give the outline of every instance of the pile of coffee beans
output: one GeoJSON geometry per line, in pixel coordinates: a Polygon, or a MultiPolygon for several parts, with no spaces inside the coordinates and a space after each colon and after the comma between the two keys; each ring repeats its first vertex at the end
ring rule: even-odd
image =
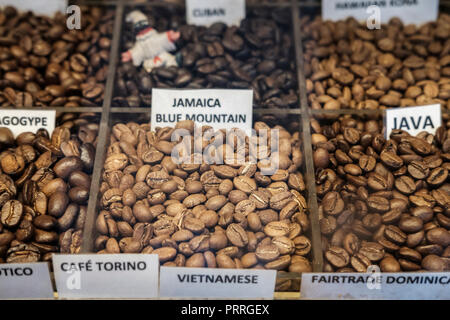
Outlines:
{"type": "MultiPolygon", "coordinates": [[[[311,242],[307,235],[310,229],[307,205],[304,197],[305,185],[302,174],[298,170],[302,164],[301,143],[298,132],[291,134],[282,127],[269,128],[264,122],[255,123],[257,145],[262,147],[263,141],[258,141],[274,134],[274,128],[279,130],[279,145],[258,150],[258,161],[238,163],[235,157],[239,153],[249,158],[250,138],[218,130],[211,138],[206,136],[188,139],[187,149],[196,145],[202,152],[215,155],[226,164],[209,164],[205,161],[188,161],[177,164],[179,158],[171,156],[173,151],[185,144],[170,141],[174,128],[158,128],[151,133],[149,124],[117,123],[112,129],[111,140],[104,166],[103,181],[101,185],[101,210],[96,221],[97,236],[94,248],[100,253],[157,253],[161,264],[165,266],[240,268],[261,268],[301,272],[311,271],[310,257],[311,242]],[[269,165],[262,154],[278,157],[278,169],[270,175],[263,175],[269,165]]],[[[194,124],[191,120],[177,123],[175,129],[183,129],[193,136],[194,124]]],[[[202,133],[208,128],[202,127],[202,133]]]]}
{"type": "Polygon", "coordinates": [[[114,18],[114,10],[106,10],[96,7],[81,7],[81,29],[68,30],[66,25],[67,15],[60,13],[53,18],[42,16],[37,16],[30,12],[19,13],[14,7],[5,7],[0,13],[0,107],[65,106],[69,107],[88,106],[101,106],[103,101],[114,18]]]}
{"type": "Polygon", "coordinates": [[[366,23],[361,24],[353,19],[338,22],[322,21],[320,17],[313,19],[306,17],[302,20],[302,30],[309,105],[313,109],[336,110],[349,108],[354,109],[379,109],[433,104],[438,103],[450,110],[450,44],[448,40],[450,36],[450,16],[442,13],[437,21],[420,27],[413,25],[405,25],[398,19],[393,19],[379,30],[368,30],[366,23]]]}
{"type": "MultiPolygon", "coordinates": [[[[117,72],[113,106],[120,107],[149,107],[151,103],[151,88],[190,88],[194,89],[207,88],[253,89],[255,107],[285,108],[298,107],[298,101],[295,62],[295,54],[291,34],[291,11],[271,8],[250,10],[246,19],[242,21],[240,27],[228,27],[222,23],[216,23],[207,28],[198,26],[186,25],[182,20],[183,15],[167,8],[150,8],[145,11],[152,26],[161,32],[171,29],[180,30],[181,36],[177,43],[178,50],[173,54],[179,55],[182,61],[180,67],[163,67],[154,69],[150,74],[141,67],[135,67],[131,62],[119,64],[117,72]]],[[[126,51],[134,45],[135,37],[132,26],[128,25],[124,31],[122,51],[126,51]]]]}
{"type": "Polygon", "coordinates": [[[325,262],[324,272],[365,272],[370,265],[378,265],[383,272],[442,271],[450,271],[450,128],[440,127],[435,136],[427,133],[422,133],[414,137],[403,131],[395,130],[387,141],[381,133],[381,124],[375,120],[363,121],[349,117],[343,117],[331,124],[321,126],[316,120],[312,124],[313,132],[314,162],[316,169],[317,192],[319,199],[319,216],[325,262]]]}
{"type": "Polygon", "coordinates": [[[92,115],[87,114],[76,119],[64,116],[62,125],[56,128],[50,136],[46,130],[42,129],[35,133],[23,133],[14,138],[10,130],[6,128],[0,128],[0,263],[19,263],[43,261],[50,261],[52,252],[77,253],[80,249],[84,223],[86,216],[91,180],[90,175],[93,169],[98,128],[98,124],[92,122],[92,115]]]}

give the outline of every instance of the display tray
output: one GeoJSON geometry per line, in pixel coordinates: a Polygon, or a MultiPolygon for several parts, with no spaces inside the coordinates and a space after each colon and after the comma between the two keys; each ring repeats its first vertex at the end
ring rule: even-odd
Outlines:
{"type": "MultiPolygon", "coordinates": [[[[297,84],[298,103],[297,107],[284,109],[274,108],[254,108],[253,113],[255,120],[263,120],[275,123],[286,121],[290,131],[298,130],[302,141],[303,163],[301,168],[305,181],[306,187],[305,196],[308,206],[308,213],[311,223],[311,227],[307,235],[312,240],[312,250],[310,256],[313,272],[324,272],[324,262],[319,219],[319,204],[316,186],[316,171],[314,167],[311,126],[311,119],[320,119],[326,116],[334,116],[349,115],[361,118],[367,117],[379,119],[382,114],[382,110],[355,110],[351,109],[331,110],[311,110],[309,106],[304,71],[303,46],[301,40],[301,15],[320,12],[320,4],[315,1],[291,1],[291,3],[265,3],[251,4],[249,8],[267,7],[272,8],[290,8],[292,16],[292,28],[291,35],[294,42],[295,56],[295,68],[297,84]]],[[[82,4],[108,7],[115,10],[113,36],[110,49],[109,60],[102,107],[78,107],[74,108],[56,107],[34,107],[33,109],[50,109],[55,110],[59,113],[82,113],[89,112],[101,115],[93,173],[82,245],[80,253],[94,253],[94,243],[97,233],[95,226],[95,222],[100,209],[100,189],[103,173],[103,169],[109,144],[109,138],[112,126],[127,119],[134,121],[149,122],[151,108],[132,108],[112,107],[116,80],[120,56],[121,36],[124,26],[124,16],[126,11],[136,6],[145,7],[173,7],[174,5],[158,1],[141,3],[137,1],[130,1],[119,0],[115,1],[70,1],[74,4],[82,4]]],[[[277,276],[277,289],[275,293],[275,299],[295,299],[299,298],[301,274],[279,272],[277,276]]],[[[450,1],[441,1],[441,12],[449,12],[450,6],[450,1]]],[[[443,108],[443,114],[446,121],[450,118],[450,110],[443,108]]],[[[16,109],[28,109],[20,107],[16,109]]],[[[183,10],[184,6],[178,9],[183,10]]]]}

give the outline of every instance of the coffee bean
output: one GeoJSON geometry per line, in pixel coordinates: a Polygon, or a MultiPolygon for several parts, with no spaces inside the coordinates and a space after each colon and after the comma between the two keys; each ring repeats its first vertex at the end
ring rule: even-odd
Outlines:
{"type": "Polygon", "coordinates": [[[390,205],[388,200],[386,198],[377,196],[370,196],[367,201],[368,207],[376,211],[381,213],[386,212],[390,209],[390,205]]]}
{"type": "Polygon", "coordinates": [[[427,179],[427,183],[428,183],[433,186],[436,186],[441,184],[447,180],[448,176],[448,170],[443,168],[436,168],[430,172],[430,174],[427,179]]]}
{"type": "Polygon", "coordinates": [[[39,250],[36,246],[29,244],[18,244],[8,249],[7,254],[6,263],[31,263],[39,261],[41,257],[39,250]]]}
{"type": "Polygon", "coordinates": [[[206,197],[202,194],[194,194],[187,197],[183,200],[183,206],[184,204],[187,208],[191,208],[203,203],[206,201],[206,197]]]}
{"type": "Polygon", "coordinates": [[[295,245],[293,241],[286,237],[282,236],[280,237],[275,237],[272,239],[272,243],[277,246],[279,251],[281,255],[287,255],[292,254],[295,248],[295,245]]]}
{"type": "Polygon", "coordinates": [[[217,195],[207,200],[206,204],[205,204],[208,209],[211,210],[217,211],[223,207],[226,204],[227,200],[224,195],[217,195]]]}
{"type": "Polygon", "coordinates": [[[260,209],[265,209],[268,207],[270,198],[268,194],[262,191],[255,191],[249,196],[249,200],[254,204],[255,208],[260,209]]]}
{"type": "Polygon", "coordinates": [[[428,166],[422,161],[412,161],[408,166],[408,172],[413,178],[422,180],[427,178],[430,172],[428,166]]]}
{"type": "MultiPolygon", "coordinates": [[[[86,31],[79,30],[74,34],[68,35],[63,32],[65,25],[57,19],[52,18],[45,22],[42,21],[32,14],[29,18],[37,23],[21,27],[30,35],[35,30],[33,38],[26,36],[14,41],[6,51],[13,59],[5,76],[17,90],[16,99],[7,99],[6,106],[29,107],[36,105],[61,106],[79,106],[83,104],[90,106],[101,105],[102,97],[91,97],[92,100],[81,101],[81,92],[79,83],[86,82],[97,82],[101,83],[106,81],[106,67],[108,59],[107,48],[101,45],[111,45],[105,39],[112,36],[114,10],[104,11],[99,25],[97,22],[99,17],[96,13],[103,10],[97,7],[85,7],[81,10],[87,18],[86,31]],[[71,54],[75,49],[82,50],[83,54],[79,53],[71,54]],[[61,47],[67,40],[70,45],[61,47]],[[23,68],[18,69],[19,64],[24,64],[23,68]],[[50,38],[47,31],[52,32],[50,38]],[[101,41],[97,41],[101,35],[101,41]]],[[[12,29],[16,28],[20,17],[7,17],[8,23],[12,29]]]]}
{"type": "Polygon", "coordinates": [[[242,215],[246,216],[251,213],[256,209],[255,203],[253,201],[249,200],[243,200],[236,204],[235,211],[237,213],[244,214],[242,215]]]}
{"type": "Polygon", "coordinates": [[[380,263],[380,267],[382,272],[399,272],[401,271],[401,267],[397,260],[394,257],[390,256],[386,256],[380,263]]]}
{"type": "Polygon", "coordinates": [[[395,226],[391,225],[387,226],[384,232],[385,235],[387,239],[394,242],[399,244],[403,244],[406,240],[407,239],[407,235],[399,228],[395,226]]]}
{"type": "Polygon", "coordinates": [[[164,262],[168,261],[172,259],[176,256],[177,252],[178,251],[174,248],[168,247],[165,247],[156,249],[151,253],[156,254],[157,254],[160,262],[164,262]]]}
{"type": "Polygon", "coordinates": [[[217,264],[219,268],[231,269],[236,268],[236,264],[235,263],[229,256],[222,254],[218,254],[216,257],[217,264]]]}
{"type": "Polygon", "coordinates": [[[291,193],[286,191],[287,192],[281,192],[274,195],[270,198],[270,202],[269,204],[272,209],[276,210],[280,210],[286,206],[292,199],[292,195],[291,193]]]}
{"type": "Polygon", "coordinates": [[[345,203],[337,192],[331,192],[327,194],[326,194],[322,201],[324,201],[322,203],[324,210],[327,214],[333,215],[337,215],[341,213],[343,211],[345,203]]]}
{"type": "Polygon", "coordinates": [[[402,192],[404,194],[408,195],[414,193],[416,189],[416,186],[414,180],[407,176],[402,176],[395,180],[395,187],[396,187],[398,191],[402,192]]]}
{"type": "Polygon", "coordinates": [[[425,270],[433,272],[439,272],[448,271],[449,269],[448,263],[445,263],[444,259],[436,255],[430,255],[426,256],[422,261],[422,266],[425,270]]]}
{"type": "Polygon", "coordinates": [[[418,217],[404,217],[406,218],[402,218],[399,222],[399,228],[403,231],[409,233],[414,233],[419,231],[423,229],[423,220],[418,217]]]}

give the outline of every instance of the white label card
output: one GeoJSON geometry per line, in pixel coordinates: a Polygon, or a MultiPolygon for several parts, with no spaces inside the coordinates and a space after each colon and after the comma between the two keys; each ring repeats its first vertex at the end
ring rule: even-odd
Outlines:
{"type": "Polygon", "coordinates": [[[186,8],[187,22],[188,24],[197,25],[209,26],[214,23],[219,22],[223,22],[229,26],[234,25],[239,26],[241,21],[245,18],[246,14],[245,0],[186,0],[186,8]]]}
{"type": "Polygon", "coordinates": [[[216,89],[182,90],[162,89],[152,89],[151,125],[152,131],[157,127],[175,127],[177,122],[185,120],[193,120],[198,126],[207,125],[211,126],[214,130],[225,129],[239,128],[247,132],[252,129],[253,91],[251,90],[216,89]]]}
{"type": "Polygon", "coordinates": [[[369,19],[379,19],[381,23],[386,23],[392,18],[397,17],[401,19],[404,24],[418,24],[418,25],[432,21],[436,21],[438,16],[439,0],[376,0],[372,1],[362,0],[322,0],[322,16],[324,20],[330,20],[334,21],[343,20],[349,17],[353,17],[360,21],[366,21],[369,19]]]}
{"type": "Polygon", "coordinates": [[[64,298],[152,298],[157,297],[158,293],[159,259],[157,255],[139,254],[104,254],[100,255],[92,254],[69,255],[53,254],[53,262],[55,279],[59,297],[64,298]]]}
{"type": "Polygon", "coordinates": [[[385,137],[388,138],[393,130],[398,129],[403,130],[414,136],[424,131],[428,132],[431,134],[435,134],[437,130],[442,124],[441,104],[436,104],[435,105],[431,105],[416,107],[397,108],[393,109],[387,109],[385,115],[385,120],[386,133],[385,137]]]}
{"type": "Polygon", "coordinates": [[[0,0],[0,7],[6,6],[10,5],[15,7],[20,11],[31,11],[37,14],[52,16],[57,12],[65,13],[68,5],[68,0],[38,0],[40,1],[32,0],[0,0]]]}
{"type": "Polygon", "coordinates": [[[54,298],[52,285],[49,272],[48,264],[44,262],[38,263],[30,263],[18,264],[14,263],[10,264],[0,264],[0,299],[52,299],[54,298]]]}
{"type": "Polygon", "coordinates": [[[352,273],[302,273],[301,297],[307,299],[326,299],[353,300],[355,299],[366,300],[450,300],[450,273],[384,273],[377,272],[364,274],[352,273]]]}
{"type": "Polygon", "coordinates": [[[248,298],[255,298],[272,299],[274,292],[276,276],[276,271],[272,270],[215,269],[195,268],[161,267],[160,284],[160,296],[166,298],[231,298],[235,299],[248,298]]]}
{"type": "Polygon", "coordinates": [[[51,134],[55,128],[56,110],[29,110],[7,109],[0,109],[0,127],[6,127],[10,129],[15,137],[24,132],[31,132],[35,133],[37,130],[42,128],[47,130],[51,134]]]}

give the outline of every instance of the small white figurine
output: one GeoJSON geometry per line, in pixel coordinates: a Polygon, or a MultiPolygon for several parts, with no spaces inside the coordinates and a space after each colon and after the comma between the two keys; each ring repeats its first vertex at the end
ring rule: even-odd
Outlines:
{"type": "Polygon", "coordinates": [[[149,26],[148,18],[140,11],[135,10],[127,14],[126,21],[134,24],[136,35],[136,42],[132,48],[122,54],[122,61],[125,62],[132,61],[135,66],[139,66],[142,64],[146,71],[150,73],[153,68],[163,66],[167,67],[172,66],[178,66],[175,56],[168,52],[176,49],[175,42],[180,38],[180,33],[172,30],[161,33],[159,33],[149,26]]]}

